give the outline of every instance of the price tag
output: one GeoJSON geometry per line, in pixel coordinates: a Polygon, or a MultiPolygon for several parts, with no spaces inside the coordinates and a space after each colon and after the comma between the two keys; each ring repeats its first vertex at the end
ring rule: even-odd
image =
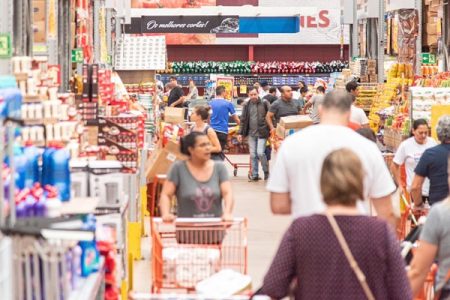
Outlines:
{"type": "Polygon", "coordinates": [[[12,56],[11,37],[10,33],[5,33],[7,34],[0,34],[0,58],[9,58],[12,56]]]}

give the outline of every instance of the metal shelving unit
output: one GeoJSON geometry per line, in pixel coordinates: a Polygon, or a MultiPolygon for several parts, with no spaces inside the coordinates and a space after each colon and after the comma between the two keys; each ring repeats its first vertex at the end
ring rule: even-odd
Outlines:
{"type": "MultiPolygon", "coordinates": [[[[14,42],[14,37],[12,33],[13,31],[13,10],[14,0],[3,0],[2,3],[5,3],[0,11],[0,33],[11,33],[11,38],[13,44],[14,42]]],[[[12,69],[11,67],[11,63],[10,59],[0,59],[0,75],[4,75],[11,74],[12,69]]]]}

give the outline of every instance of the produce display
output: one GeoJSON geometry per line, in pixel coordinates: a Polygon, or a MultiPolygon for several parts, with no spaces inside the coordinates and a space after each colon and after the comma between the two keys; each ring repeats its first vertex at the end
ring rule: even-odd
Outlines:
{"type": "Polygon", "coordinates": [[[378,84],[360,84],[358,89],[359,93],[357,97],[356,98],[355,104],[356,106],[361,108],[365,111],[370,111],[372,104],[374,98],[376,97],[377,93],[378,84]]]}
{"type": "Polygon", "coordinates": [[[402,63],[394,63],[388,73],[388,78],[403,78],[411,80],[411,82],[408,82],[408,85],[411,85],[414,78],[414,69],[412,64],[402,63]]]}
{"type": "Polygon", "coordinates": [[[181,62],[169,62],[167,70],[162,70],[161,73],[175,74],[179,73],[196,74],[194,73],[231,74],[286,74],[315,74],[339,72],[348,67],[348,62],[337,60],[326,63],[318,62],[286,61],[284,62],[277,61],[269,62],[253,62],[243,61],[221,62],[207,62],[203,61],[189,62],[179,61],[181,62]]]}
{"type": "Polygon", "coordinates": [[[414,86],[427,87],[441,87],[445,88],[446,87],[450,87],[450,72],[442,72],[444,73],[439,73],[432,76],[424,77],[417,78],[414,82],[414,86]]]}

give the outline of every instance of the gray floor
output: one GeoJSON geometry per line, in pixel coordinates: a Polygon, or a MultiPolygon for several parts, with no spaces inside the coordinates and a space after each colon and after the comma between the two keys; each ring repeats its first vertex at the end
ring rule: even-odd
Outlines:
{"type": "MultiPolygon", "coordinates": [[[[270,211],[269,200],[269,195],[265,188],[265,182],[249,183],[247,179],[247,175],[248,169],[239,169],[237,177],[232,177],[233,190],[236,204],[234,216],[248,217],[248,262],[249,274],[253,280],[253,286],[255,290],[260,286],[265,273],[277,248],[284,231],[289,226],[291,219],[287,216],[285,217],[273,216],[270,211]]],[[[133,290],[140,292],[149,292],[151,283],[150,258],[150,239],[145,237],[142,241],[142,252],[145,260],[134,262],[134,281],[133,290]]],[[[229,156],[233,162],[248,162],[248,156],[229,156]]],[[[231,175],[233,169],[227,164],[231,175]]]]}

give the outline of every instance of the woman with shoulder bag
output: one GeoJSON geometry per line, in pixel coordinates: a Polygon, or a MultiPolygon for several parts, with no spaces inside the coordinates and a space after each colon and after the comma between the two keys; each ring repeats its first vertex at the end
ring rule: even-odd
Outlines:
{"type": "MultiPolygon", "coordinates": [[[[437,260],[438,266],[438,273],[436,279],[435,290],[436,288],[435,299],[450,299],[450,199],[448,196],[447,199],[432,206],[428,215],[424,226],[421,232],[419,246],[414,255],[408,275],[414,295],[418,294],[421,289],[433,263],[437,260]]],[[[449,180],[450,185],[450,175],[449,180]]]]}
{"type": "Polygon", "coordinates": [[[295,299],[370,299],[398,299],[407,300],[412,299],[411,289],[407,279],[404,262],[400,254],[400,247],[389,225],[382,220],[367,216],[361,215],[357,207],[357,201],[363,198],[363,169],[361,161],[351,150],[341,149],[333,152],[327,156],[323,164],[321,179],[321,188],[324,201],[327,206],[325,213],[299,218],[293,222],[284,237],[264,281],[262,293],[276,299],[280,299],[286,296],[293,281],[299,281],[295,293],[295,299]]]}

